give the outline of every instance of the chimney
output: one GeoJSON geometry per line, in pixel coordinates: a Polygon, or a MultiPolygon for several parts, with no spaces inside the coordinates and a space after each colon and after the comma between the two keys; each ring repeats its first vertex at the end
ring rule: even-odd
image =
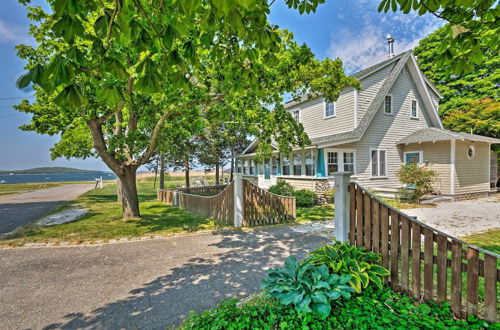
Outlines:
{"type": "Polygon", "coordinates": [[[395,41],[393,37],[389,34],[388,34],[386,38],[388,43],[389,49],[389,58],[391,58],[395,56],[394,51],[394,41],[395,41]]]}

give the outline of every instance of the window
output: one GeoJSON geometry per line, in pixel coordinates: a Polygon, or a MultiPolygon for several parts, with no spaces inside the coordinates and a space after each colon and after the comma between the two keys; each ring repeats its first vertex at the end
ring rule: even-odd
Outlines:
{"type": "Polygon", "coordinates": [[[469,159],[473,159],[475,155],[475,148],[473,146],[469,146],[467,150],[467,156],[469,159]]]}
{"type": "Polygon", "coordinates": [[[354,173],[354,153],[352,152],[344,152],[343,155],[343,168],[344,172],[350,172],[354,173]]]}
{"type": "Polygon", "coordinates": [[[300,121],[300,116],[298,108],[297,110],[292,110],[291,113],[293,118],[298,122],[300,121]]]}
{"type": "Polygon", "coordinates": [[[333,173],[338,172],[338,152],[328,152],[327,155],[327,172],[328,176],[333,176],[333,173]]]}
{"type": "Polygon", "coordinates": [[[306,173],[304,173],[308,176],[312,176],[315,174],[314,167],[314,151],[307,151],[305,155],[305,164],[306,162],[305,169],[306,173]]]}
{"type": "Polygon", "coordinates": [[[283,157],[283,161],[282,174],[285,175],[290,175],[290,161],[288,157],[283,157]]]}
{"type": "Polygon", "coordinates": [[[302,175],[302,154],[300,153],[296,153],[293,157],[293,175],[302,175]]]}
{"type": "Polygon", "coordinates": [[[386,151],[384,150],[371,150],[371,176],[374,177],[385,177],[386,175],[386,151]]]}
{"type": "Polygon", "coordinates": [[[241,168],[242,163],[241,160],[236,160],[236,163],[237,173],[242,173],[242,166],[241,168]]]}
{"type": "Polygon", "coordinates": [[[384,109],[384,113],[388,114],[392,114],[393,112],[393,105],[392,103],[393,99],[392,95],[386,95],[385,98],[384,109]]]}
{"type": "Polygon", "coordinates": [[[325,113],[324,117],[327,118],[335,116],[335,106],[336,106],[335,102],[326,102],[325,105],[325,113]]]}
{"type": "Polygon", "coordinates": [[[249,175],[254,175],[255,173],[254,166],[254,162],[253,160],[249,160],[249,175]]]}
{"type": "Polygon", "coordinates": [[[411,103],[411,118],[418,118],[418,102],[416,100],[412,100],[411,103]]]}
{"type": "Polygon", "coordinates": [[[272,158],[272,162],[271,173],[272,175],[276,175],[278,174],[278,170],[279,162],[278,157],[274,156],[272,158]]]}
{"type": "Polygon", "coordinates": [[[245,175],[247,174],[248,160],[244,160],[243,163],[243,174],[245,175]]]}

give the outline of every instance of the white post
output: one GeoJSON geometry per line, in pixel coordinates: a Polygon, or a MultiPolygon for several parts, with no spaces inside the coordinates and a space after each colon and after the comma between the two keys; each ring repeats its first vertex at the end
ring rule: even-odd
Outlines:
{"type": "Polygon", "coordinates": [[[243,211],[244,213],[243,206],[243,188],[242,173],[235,173],[233,177],[234,191],[234,227],[242,227],[243,219],[243,211]]]}
{"type": "Polygon", "coordinates": [[[178,192],[176,189],[173,193],[173,197],[172,204],[174,206],[179,206],[179,203],[178,192]]]}
{"type": "Polygon", "coordinates": [[[451,140],[450,157],[450,195],[455,195],[455,172],[456,152],[456,140],[451,140]]]}
{"type": "Polygon", "coordinates": [[[335,200],[334,233],[335,239],[341,242],[345,242],[348,241],[349,225],[349,212],[350,204],[348,188],[350,182],[350,178],[353,173],[347,172],[335,172],[334,175],[335,200]]]}
{"type": "Polygon", "coordinates": [[[100,189],[103,189],[103,180],[101,175],[99,182],[100,189]]]}

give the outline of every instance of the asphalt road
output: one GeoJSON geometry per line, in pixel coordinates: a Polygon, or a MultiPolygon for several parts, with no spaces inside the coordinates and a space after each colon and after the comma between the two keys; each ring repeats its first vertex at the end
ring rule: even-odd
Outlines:
{"type": "Polygon", "coordinates": [[[310,233],[298,233],[288,226],[249,231],[228,231],[141,241],[117,243],[95,246],[17,248],[0,250],[0,324],[7,329],[163,329],[168,325],[178,325],[191,310],[199,311],[214,307],[225,298],[242,298],[258,291],[258,285],[265,275],[264,270],[270,267],[280,266],[289,254],[301,257],[314,248],[327,242],[327,238],[310,233]]]}
{"type": "Polygon", "coordinates": [[[56,187],[32,191],[11,195],[0,197],[0,234],[9,233],[18,227],[29,223],[52,211],[59,206],[72,200],[87,191],[93,188],[95,184],[72,184],[56,187]]]}

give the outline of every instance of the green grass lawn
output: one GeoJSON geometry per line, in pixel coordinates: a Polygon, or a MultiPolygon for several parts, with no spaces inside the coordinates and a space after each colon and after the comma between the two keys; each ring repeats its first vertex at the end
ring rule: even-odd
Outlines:
{"type": "Polygon", "coordinates": [[[28,242],[51,242],[58,243],[63,241],[72,243],[91,242],[116,238],[167,235],[190,232],[198,230],[209,230],[219,228],[214,220],[156,201],[156,193],[151,182],[143,182],[138,184],[140,207],[142,218],[138,219],[132,219],[125,221],[121,219],[121,204],[116,202],[116,185],[112,184],[105,185],[103,190],[92,190],[84,194],[72,202],[62,207],[61,209],[73,206],[78,206],[88,209],[89,213],[79,220],[74,222],[43,228],[39,228],[33,225],[24,227],[9,237],[5,237],[0,240],[1,245],[21,245],[28,242]]]}
{"type": "Polygon", "coordinates": [[[322,205],[311,207],[298,207],[296,212],[297,222],[317,221],[332,220],[334,216],[334,204],[325,204],[327,205],[322,205]]]}
{"type": "Polygon", "coordinates": [[[41,183],[30,183],[8,184],[0,184],[0,197],[13,194],[31,190],[36,190],[55,187],[67,184],[70,182],[43,182],[41,183]]]}
{"type": "Polygon", "coordinates": [[[482,248],[493,252],[500,255],[500,230],[492,230],[487,232],[478,234],[471,235],[462,239],[466,242],[482,248]]]}

